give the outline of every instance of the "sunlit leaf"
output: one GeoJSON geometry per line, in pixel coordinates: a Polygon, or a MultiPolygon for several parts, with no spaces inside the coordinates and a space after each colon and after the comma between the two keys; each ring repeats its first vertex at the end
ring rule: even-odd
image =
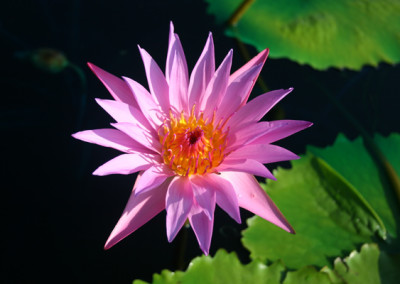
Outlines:
{"type": "MultiPolygon", "coordinates": [[[[379,171],[369,156],[360,139],[350,141],[340,135],[334,145],[324,149],[318,149],[314,147],[301,159],[292,163],[292,169],[278,169],[275,174],[277,181],[268,181],[266,188],[268,193],[292,224],[297,234],[291,235],[262,219],[256,216],[248,220],[249,228],[243,232],[243,243],[250,250],[252,259],[273,260],[282,259],[289,268],[299,268],[307,264],[319,266],[329,265],[331,259],[343,255],[357,248],[360,243],[368,242],[377,237],[376,233],[389,243],[395,242],[397,227],[393,214],[391,209],[392,201],[389,191],[385,191],[379,171]],[[387,226],[389,230],[389,238],[387,238],[387,226]]],[[[376,136],[375,141],[383,150],[393,164],[396,170],[400,173],[400,161],[394,157],[400,157],[400,137],[397,133],[387,138],[376,136]]]]}
{"type": "MultiPolygon", "coordinates": [[[[325,161],[349,182],[353,185],[375,210],[385,225],[391,238],[395,238],[398,236],[399,224],[396,224],[396,219],[400,220],[399,212],[397,208],[396,199],[392,191],[384,181],[376,165],[368,153],[364,146],[361,138],[358,138],[351,142],[342,135],[339,135],[333,146],[322,149],[314,147],[309,148],[311,152],[325,161]]],[[[375,135],[374,141],[383,152],[399,176],[400,174],[400,134],[393,134],[386,138],[379,135],[375,135]]]]}
{"type": "MultiPolygon", "coordinates": [[[[189,265],[188,269],[184,272],[181,271],[173,272],[167,270],[163,270],[160,274],[154,274],[152,284],[170,284],[174,283],[189,284],[224,284],[228,283],[233,284],[238,284],[247,283],[258,284],[267,283],[276,284],[280,283],[281,275],[285,268],[281,262],[277,262],[268,267],[260,262],[254,261],[247,265],[241,264],[235,253],[228,253],[223,250],[219,250],[213,258],[209,256],[203,256],[195,258],[189,265]]],[[[136,280],[133,284],[142,284],[147,282],[136,280]]]]}
{"type": "MultiPolygon", "coordinates": [[[[172,272],[164,269],[160,274],[154,274],[152,284],[191,284],[238,283],[299,284],[341,284],[354,283],[371,284],[386,283],[393,284],[397,283],[400,276],[399,265],[399,256],[390,256],[385,252],[380,251],[376,244],[363,244],[359,253],[356,249],[344,258],[335,258],[333,268],[325,267],[318,271],[314,266],[306,265],[297,270],[288,270],[285,266],[282,261],[277,261],[267,266],[257,261],[253,261],[247,265],[241,264],[234,253],[228,253],[223,250],[219,250],[214,257],[206,256],[197,257],[190,263],[188,268],[185,272],[181,271],[172,272]]],[[[147,282],[135,279],[134,284],[146,284],[147,282]]]]}
{"type": "Polygon", "coordinates": [[[343,259],[339,258],[335,259],[334,264],[334,269],[330,269],[325,267],[321,270],[328,274],[332,283],[360,283],[367,284],[390,283],[398,283],[400,275],[398,268],[400,263],[386,253],[379,250],[379,247],[375,244],[364,244],[361,248],[361,252],[354,251],[348,256],[343,259]]]}
{"type": "Polygon", "coordinates": [[[306,266],[299,269],[299,270],[288,272],[288,273],[283,283],[286,284],[309,284],[313,283],[318,284],[331,284],[331,282],[327,273],[322,272],[318,271],[315,267],[311,266],[306,266]]]}
{"type": "MultiPolygon", "coordinates": [[[[270,58],[288,58],[302,64],[308,64],[317,69],[325,69],[329,67],[346,68],[358,70],[365,64],[376,66],[379,62],[400,63],[400,0],[357,0],[349,1],[345,0],[327,1],[312,0],[308,1],[299,0],[265,1],[254,1],[254,2],[239,21],[236,27],[227,30],[228,35],[239,37],[243,42],[253,45],[259,50],[270,48],[270,58]]],[[[224,0],[214,1],[208,0],[208,12],[214,15],[219,23],[226,22],[243,0],[224,0]]]]}
{"type": "Polygon", "coordinates": [[[249,228],[243,232],[243,244],[250,250],[252,259],[271,260],[282,259],[289,268],[299,268],[307,264],[319,266],[329,265],[330,259],[357,248],[358,244],[371,241],[374,231],[380,228],[379,221],[364,203],[354,192],[354,188],[343,179],[333,170],[321,160],[317,159],[311,153],[299,160],[294,162],[291,170],[280,169],[274,173],[278,181],[268,181],[267,192],[285,215],[296,231],[296,235],[291,235],[261,218],[256,216],[248,220],[249,228]],[[345,204],[343,209],[340,204],[345,204]]]}

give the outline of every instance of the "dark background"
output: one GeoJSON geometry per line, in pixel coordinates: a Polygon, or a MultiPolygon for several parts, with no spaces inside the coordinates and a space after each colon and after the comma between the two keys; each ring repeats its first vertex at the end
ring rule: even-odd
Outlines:
{"type": "MultiPolygon", "coordinates": [[[[117,151],[72,139],[71,134],[81,130],[108,127],[112,119],[95,103],[94,98],[110,98],[107,91],[85,64],[89,61],[118,76],[128,76],[146,85],[145,74],[136,45],[139,44],[151,54],[163,69],[165,65],[170,20],[174,21],[175,29],[181,39],[191,71],[201,52],[209,31],[213,31],[218,65],[230,48],[234,48],[233,70],[239,68],[244,62],[233,39],[224,36],[222,27],[215,24],[214,18],[206,13],[206,4],[202,1],[176,0],[121,1],[38,0],[34,1],[6,1],[0,5],[0,57],[1,115],[2,231],[3,241],[1,282],[8,283],[128,283],[137,278],[150,281],[153,274],[165,268],[174,269],[174,258],[177,242],[167,243],[164,212],[108,251],[103,251],[103,245],[118,219],[127,201],[136,176],[117,175],[98,177],[90,175],[98,166],[115,156],[117,151]],[[29,58],[38,48],[51,48],[62,52],[70,61],[82,70],[87,86],[83,84],[77,72],[70,68],[54,74],[34,66],[29,58]]],[[[322,73],[285,59],[278,60],[268,59],[261,74],[270,89],[294,87],[295,89],[279,106],[273,117],[307,120],[316,123],[312,128],[277,143],[301,154],[307,144],[325,146],[332,143],[339,131],[351,138],[357,137],[356,132],[324,95],[324,89],[337,98],[362,124],[371,133],[376,132],[386,135],[394,131],[400,132],[398,109],[400,102],[397,84],[400,77],[400,67],[382,64],[378,68],[366,67],[359,72],[331,69],[322,73]]],[[[220,248],[237,252],[244,263],[249,260],[247,251],[240,244],[240,232],[246,224],[238,225],[221,210],[217,209],[210,255],[220,248]]],[[[201,253],[194,235],[190,229],[186,254],[187,261],[201,253]]],[[[251,97],[263,93],[256,85],[251,97]]],[[[252,215],[242,209],[242,221],[252,215]]],[[[257,54],[253,47],[248,47],[251,55],[257,54]]]]}

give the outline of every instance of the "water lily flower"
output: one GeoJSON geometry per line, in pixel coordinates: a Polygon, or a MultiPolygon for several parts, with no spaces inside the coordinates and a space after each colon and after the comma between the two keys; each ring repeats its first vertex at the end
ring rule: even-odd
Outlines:
{"type": "Polygon", "coordinates": [[[259,96],[248,102],[249,95],[268,55],[267,48],[231,75],[232,49],[215,71],[214,48],[211,32],[198,60],[189,77],[187,64],[180,40],[171,22],[165,75],[147,52],[139,46],[147,78],[149,90],[130,78],[119,78],[90,63],[89,66],[110,92],[114,100],[96,99],[97,103],[117,122],[111,124],[114,128],[89,130],[76,133],[72,136],[84,141],[119,150],[122,154],[107,162],[94,171],[93,175],[126,174],[139,173],[126,207],[105,245],[108,249],[143,225],[163,210],[167,211],[166,226],[168,241],[172,241],[188,219],[202,250],[207,256],[209,251],[213,228],[214,212],[216,204],[235,220],[241,222],[239,207],[246,209],[289,232],[295,232],[283,215],[257,182],[254,175],[271,179],[276,179],[263,164],[300,158],[291,152],[271,143],[311,126],[310,122],[293,120],[259,121],[273,106],[291,92],[292,88],[272,91],[259,96]]]}

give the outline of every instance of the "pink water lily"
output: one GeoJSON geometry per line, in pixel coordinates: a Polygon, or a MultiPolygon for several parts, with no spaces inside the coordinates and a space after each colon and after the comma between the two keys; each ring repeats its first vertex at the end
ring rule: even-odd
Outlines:
{"type": "Polygon", "coordinates": [[[217,204],[237,222],[241,223],[239,207],[246,209],[289,232],[295,232],[283,215],[260,186],[253,175],[274,179],[273,175],[263,164],[300,158],[291,152],[271,143],[311,126],[311,122],[288,120],[258,122],[271,108],[293,90],[281,89],[263,94],[248,102],[248,98],[268,54],[267,48],[230,76],[232,49],[227,55],[219,67],[215,70],[213,38],[210,32],[203,51],[190,76],[181,43],[171,22],[165,75],[147,52],[139,47],[147,77],[149,91],[134,80],[127,78],[120,79],[90,63],[90,67],[110,92],[114,100],[96,99],[97,103],[117,122],[110,124],[115,128],[90,130],[74,133],[73,137],[84,141],[119,150],[122,154],[107,162],[94,171],[93,175],[126,174],[140,172],[126,207],[105,245],[108,249],[143,225],[163,210],[167,211],[166,226],[168,241],[172,241],[188,219],[204,254],[208,254],[212,235],[215,205],[217,204]]]}

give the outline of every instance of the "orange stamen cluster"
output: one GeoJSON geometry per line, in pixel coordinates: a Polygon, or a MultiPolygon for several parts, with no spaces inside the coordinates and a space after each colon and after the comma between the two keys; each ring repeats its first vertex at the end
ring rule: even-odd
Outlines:
{"type": "Polygon", "coordinates": [[[214,172],[216,167],[221,164],[225,156],[224,151],[226,147],[228,130],[224,130],[221,121],[214,127],[214,115],[210,122],[203,117],[203,112],[195,116],[195,106],[193,106],[189,117],[182,112],[178,118],[170,111],[170,119],[163,124],[159,130],[159,138],[162,145],[162,156],[165,164],[169,166],[176,174],[183,176],[189,176],[197,174],[202,175],[208,173],[214,172]]]}

